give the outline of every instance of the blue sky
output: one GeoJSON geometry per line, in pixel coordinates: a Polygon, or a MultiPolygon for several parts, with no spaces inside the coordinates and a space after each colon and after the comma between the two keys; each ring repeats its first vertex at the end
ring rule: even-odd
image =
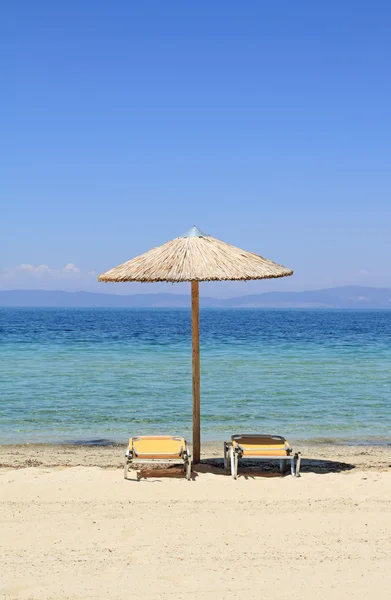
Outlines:
{"type": "MultiPolygon", "coordinates": [[[[391,4],[380,1],[309,2],[154,1],[140,2],[87,0],[62,2],[14,1],[2,6],[1,31],[0,192],[1,196],[0,283],[1,289],[28,288],[111,291],[120,293],[170,291],[173,287],[130,284],[111,286],[97,284],[95,275],[180,234],[194,224],[214,236],[267,257],[295,270],[295,277],[267,282],[211,284],[203,288],[216,296],[285,289],[309,289],[349,284],[390,286],[391,176],[391,4]]],[[[185,291],[187,286],[176,286],[173,291],[185,291]]]]}

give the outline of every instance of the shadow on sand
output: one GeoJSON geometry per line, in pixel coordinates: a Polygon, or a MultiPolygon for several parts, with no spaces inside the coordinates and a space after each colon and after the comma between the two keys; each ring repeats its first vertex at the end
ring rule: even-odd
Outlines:
{"type": "MultiPolygon", "coordinates": [[[[260,477],[282,477],[290,475],[290,470],[288,464],[284,474],[280,473],[277,462],[259,462],[247,460],[240,460],[239,475],[243,476],[260,477]]],[[[334,473],[349,471],[355,468],[355,465],[348,463],[336,461],[305,458],[302,457],[300,473],[315,473],[319,474],[334,473]]],[[[224,464],[222,459],[205,459],[195,468],[199,472],[210,472],[227,475],[229,473],[224,470],[224,464]]]]}
{"type": "MultiPolygon", "coordinates": [[[[267,462],[259,463],[243,460],[240,464],[239,472],[238,476],[246,478],[274,478],[290,476],[289,466],[284,474],[280,473],[277,463],[267,462]]],[[[306,458],[302,458],[301,465],[301,474],[314,473],[318,474],[337,473],[349,471],[355,468],[355,465],[348,463],[335,461],[306,458]]],[[[136,481],[151,479],[158,480],[166,477],[185,478],[183,468],[175,466],[169,466],[165,468],[144,468],[138,471],[134,470],[133,475],[131,480],[136,481]]],[[[193,481],[197,478],[198,474],[207,473],[227,477],[231,476],[229,471],[225,470],[223,460],[218,458],[203,459],[200,464],[193,467],[192,476],[193,481]]]]}

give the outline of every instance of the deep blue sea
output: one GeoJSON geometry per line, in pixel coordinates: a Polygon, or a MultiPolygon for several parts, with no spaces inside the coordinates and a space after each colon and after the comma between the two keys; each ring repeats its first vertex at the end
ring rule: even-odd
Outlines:
{"type": "MultiPolygon", "coordinates": [[[[90,442],[100,440],[125,441],[130,434],[159,433],[177,433],[191,438],[191,323],[189,309],[104,309],[0,308],[0,443],[39,442],[90,442]]],[[[338,440],[352,442],[390,443],[391,439],[391,311],[216,309],[202,309],[201,314],[201,392],[202,436],[204,440],[219,440],[238,432],[278,433],[292,439],[338,440]]]]}

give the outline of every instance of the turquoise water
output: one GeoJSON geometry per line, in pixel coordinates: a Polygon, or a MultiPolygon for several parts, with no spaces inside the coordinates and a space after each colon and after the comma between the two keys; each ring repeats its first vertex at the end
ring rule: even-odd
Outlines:
{"type": "MultiPolygon", "coordinates": [[[[191,439],[191,324],[189,311],[184,309],[2,309],[0,313],[0,443],[125,440],[131,434],[179,432],[191,439]]],[[[219,440],[235,432],[271,432],[302,439],[359,440],[380,443],[391,442],[391,311],[354,311],[203,309],[201,313],[201,402],[203,439],[219,440]]]]}

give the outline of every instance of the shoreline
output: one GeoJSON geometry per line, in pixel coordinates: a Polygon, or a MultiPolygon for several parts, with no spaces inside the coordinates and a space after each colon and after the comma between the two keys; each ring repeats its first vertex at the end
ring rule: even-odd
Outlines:
{"type": "MultiPolygon", "coordinates": [[[[63,467],[100,467],[106,469],[116,469],[123,468],[126,444],[111,443],[106,445],[79,443],[68,444],[64,443],[56,444],[27,443],[19,444],[0,445],[0,469],[18,469],[32,467],[50,468],[63,467]]],[[[302,472],[323,473],[348,472],[362,470],[391,471],[391,444],[378,445],[358,444],[353,445],[339,442],[325,441],[298,442],[292,444],[295,452],[300,451],[302,455],[302,472]]],[[[223,461],[223,451],[222,442],[202,442],[201,467],[208,465],[212,468],[222,469],[223,461]]],[[[268,471],[276,469],[271,462],[259,464],[248,462],[247,467],[256,464],[256,469],[268,471]]]]}
{"type": "MultiPolygon", "coordinates": [[[[42,447],[56,447],[60,446],[73,447],[123,447],[126,443],[126,437],[118,440],[107,438],[79,439],[75,438],[44,441],[39,440],[23,441],[0,441],[0,449],[4,447],[23,447],[27,446],[42,447]]],[[[391,446],[391,437],[368,437],[361,440],[356,438],[321,437],[305,438],[290,436],[288,434],[287,438],[295,447],[297,444],[314,446],[318,445],[353,446],[384,447],[391,446]]],[[[226,437],[208,438],[201,441],[202,445],[209,446],[222,445],[224,441],[230,439],[228,433],[226,437]]],[[[191,435],[184,436],[190,445],[191,435]]],[[[174,434],[180,435],[175,430],[174,434]]]]}

